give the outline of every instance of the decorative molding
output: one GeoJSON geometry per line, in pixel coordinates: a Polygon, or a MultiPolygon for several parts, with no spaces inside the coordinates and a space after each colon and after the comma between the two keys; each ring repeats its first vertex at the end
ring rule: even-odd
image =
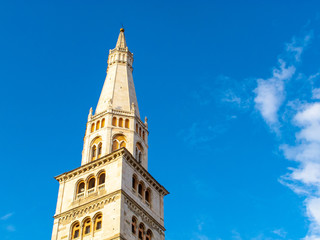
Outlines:
{"type": "Polygon", "coordinates": [[[60,214],[55,215],[53,218],[58,219],[59,223],[66,224],[67,224],[83,216],[101,209],[107,204],[114,202],[120,198],[121,194],[121,190],[119,190],[100,198],[75,208],[69,210],[60,214]]]}
{"type": "Polygon", "coordinates": [[[138,215],[142,218],[145,223],[147,223],[159,232],[159,234],[164,235],[164,231],[166,231],[166,229],[148,213],[136,202],[128,195],[123,191],[122,192],[122,193],[124,196],[125,203],[131,211],[138,215]]]}
{"type": "Polygon", "coordinates": [[[56,180],[60,182],[60,183],[64,181],[68,181],[82,174],[97,168],[118,160],[119,158],[123,156],[126,161],[143,176],[148,183],[152,186],[161,194],[164,196],[170,193],[161,185],[161,184],[157,182],[145,168],[139,163],[136,160],[129,151],[125,148],[121,148],[121,149],[115,151],[107,155],[93,161],[75,169],[71,171],[62,174],[55,177],[56,180]]]}

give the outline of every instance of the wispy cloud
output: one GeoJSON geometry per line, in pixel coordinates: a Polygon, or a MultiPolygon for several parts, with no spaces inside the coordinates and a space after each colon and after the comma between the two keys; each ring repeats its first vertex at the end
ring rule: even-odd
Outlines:
{"type": "Polygon", "coordinates": [[[6,228],[7,231],[10,232],[15,232],[16,230],[15,226],[11,225],[7,225],[6,228]]]}
{"type": "Polygon", "coordinates": [[[0,220],[4,221],[10,218],[14,213],[12,212],[10,213],[8,213],[4,215],[1,217],[0,216],[0,220]]]}

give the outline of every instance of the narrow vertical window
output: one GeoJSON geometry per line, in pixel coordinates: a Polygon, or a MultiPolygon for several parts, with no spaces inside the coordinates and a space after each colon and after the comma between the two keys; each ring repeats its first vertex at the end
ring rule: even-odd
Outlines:
{"type": "Polygon", "coordinates": [[[133,176],[132,179],[132,187],[135,191],[137,187],[137,178],[134,174],[133,176]]]}
{"type": "Polygon", "coordinates": [[[99,185],[106,183],[105,182],[105,175],[106,177],[105,173],[101,173],[99,177],[99,185]]]}
{"type": "Polygon", "coordinates": [[[152,233],[150,229],[149,228],[146,234],[146,240],[151,240],[152,238],[152,233]]]}
{"type": "Polygon", "coordinates": [[[119,144],[117,140],[115,138],[114,142],[113,140],[112,151],[114,151],[118,149],[119,148],[119,144]]]}
{"type": "Polygon", "coordinates": [[[96,150],[97,150],[95,145],[92,147],[91,160],[95,160],[96,158],[96,150]]]}
{"type": "Polygon", "coordinates": [[[131,226],[132,230],[132,234],[136,234],[137,220],[135,217],[132,217],[132,221],[131,226]]]}
{"type": "Polygon", "coordinates": [[[138,134],[138,124],[136,122],[136,131],[138,134]]]}
{"type": "Polygon", "coordinates": [[[102,150],[102,143],[99,143],[98,148],[98,158],[102,157],[101,156],[102,150]]]}
{"type": "Polygon", "coordinates": [[[145,132],[143,130],[142,138],[143,136],[143,140],[145,140],[145,132]]]}
{"type": "Polygon", "coordinates": [[[126,119],[125,122],[125,128],[129,128],[129,119],[126,119]]]}
{"type": "Polygon", "coordinates": [[[105,118],[103,118],[101,122],[101,127],[102,129],[105,125],[105,118]]]}
{"type": "Polygon", "coordinates": [[[81,224],[78,223],[74,224],[71,232],[71,235],[72,233],[71,239],[75,239],[79,238],[80,234],[80,225],[81,224]]]}
{"type": "Polygon", "coordinates": [[[96,126],[96,130],[99,130],[100,128],[100,121],[97,121],[96,126]]]}
{"type": "Polygon", "coordinates": [[[115,117],[113,117],[112,121],[112,125],[115,126],[117,126],[117,118],[115,117]]]}
{"type": "Polygon", "coordinates": [[[145,198],[146,202],[150,203],[150,198],[151,200],[150,195],[150,189],[147,189],[145,193],[145,198]]]}
{"type": "Polygon", "coordinates": [[[119,118],[119,127],[123,127],[123,119],[121,118],[119,118]]]}
{"type": "Polygon", "coordinates": [[[88,189],[93,189],[95,186],[95,179],[93,176],[89,181],[88,185],[88,189]]]}
{"type": "Polygon", "coordinates": [[[94,132],[95,126],[95,124],[93,122],[91,125],[91,133],[94,132]]]}
{"type": "Polygon", "coordinates": [[[91,230],[91,220],[89,219],[85,221],[83,228],[83,235],[87,235],[90,234],[91,230]]]}
{"type": "Polygon", "coordinates": [[[144,226],[141,222],[139,226],[139,231],[138,236],[139,240],[143,240],[144,238],[144,226]]]}
{"type": "Polygon", "coordinates": [[[85,189],[85,184],[83,181],[79,183],[77,189],[77,194],[83,193],[85,189]]]}
{"type": "Polygon", "coordinates": [[[102,215],[100,214],[96,217],[95,224],[95,230],[100,230],[102,227],[102,215]]]}

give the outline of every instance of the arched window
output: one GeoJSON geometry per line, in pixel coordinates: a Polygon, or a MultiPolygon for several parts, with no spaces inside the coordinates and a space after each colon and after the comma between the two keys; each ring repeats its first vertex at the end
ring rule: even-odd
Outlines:
{"type": "Polygon", "coordinates": [[[118,149],[119,149],[119,142],[115,140],[114,139],[112,147],[112,151],[114,151],[118,149]]]}
{"type": "Polygon", "coordinates": [[[98,158],[96,157],[101,157],[99,156],[99,152],[100,150],[100,155],[101,155],[102,145],[101,140],[102,142],[102,138],[100,137],[96,137],[91,143],[91,161],[95,160],[96,159],[98,158]],[[99,149],[100,144],[101,142],[101,149],[99,149]],[[98,145],[98,150],[97,148],[98,145]]]}
{"type": "Polygon", "coordinates": [[[105,118],[103,118],[101,122],[101,127],[102,129],[105,125],[105,118]]]}
{"type": "Polygon", "coordinates": [[[116,135],[113,137],[112,150],[113,151],[114,151],[120,148],[125,147],[126,147],[126,139],[124,135],[116,135]]]}
{"type": "Polygon", "coordinates": [[[90,179],[88,183],[88,190],[93,189],[95,186],[95,178],[93,177],[91,178],[90,179]]]}
{"type": "Polygon", "coordinates": [[[95,126],[95,124],[93,122],[91,125],[91,133],[94,132],[95,126]]]}
{"type": "Polygon", "coordinates": [[[138,124],[136,122],[136,131],[138,134],[138,124]]]}
{"type": "Polygon", "coordinates": [[[131,225],[132,229],[132,233],[135,234],[136,234],[137,220],[133,215],[132,220],[132,224],[131,225]]]}
{"type": "Polygon", "coordinates": [[[113,117],[112,121],[112,125],[115,126],[117,126],[117,118],[115,117],[113,117]]]}
{"type": "Polygon", "coordinates": [[[99,175],[99,180],[98,184],[101,185],[105,183],[105,177],[106,177],[104,172],[99,175]]]}
{"type": "Polygon", "coordinates": [[[140,182],[138,186],[138,194],[142,197],[143,196],[144,186],[143,182],[140,182]]]}
{"type": "Polygon", "coordinates": [[[129,128],[129,119],[126,119],[125,122],[125,128],[129,128]]]}
{"type": "Polygon", "coordinates": [[[91,230],[91,219],[86,219],[88,220],[85,220],[83,227],[83,235],[85,236],[89,234],[90,234],[91,230]]]}
{"type": "Polygon", "coordinates": [[[98,153],[98,158],[102,157],[101,156],[102,150],[102,143],[100,142],[98,146],[98,150],[97,155],[98,153]]]}
{"type": "Polygon", "coordinates": [[[151,203],[151,190],[148,188],[145,193],[145,200],[147,203],[151,203]]]}
{"type": "Polygon", "coordinates": [[[96,149],[97,151],[96,146],[95,144],[92,148],[91,153],[91,159],[92,161],[96,159],[96,149]]]}
{"type": "Polygon", "coordinates": [[[99,130],[100,128],[100,121],[97,121],[96,126],[96,130],[99,130]]]}
{"type": "Polygon", "coordinates": [[[137,179],[136,175],[133,175],[132,178],[132,188],[135,190],[137,190],[137,179]]]}
{"type": "Polygon", "coordinates": [[[136,154],[135,152],[136,160],[140,163],[141,163],[143,159],[143,149],[142,145],[138,142],[136,144],[136,154]]]}
{"type": "Polygon", "coordinates": [[[141,138],[141,126],[139,129],[139,134],[141,138]]]}
{"type": "Polygon", "coordinates": [[[82,181],[78,184],[77,189],[77,194],[79,194],[83,193],[85,189],[85,185],[84,181],[82,181]]]}
{"type": "Polygon", "coordinates": [[[145,132],[144,130],[142,136],[143,140],[145,140],[145,132]]]}
{"type": "Polygon", "coordinates": [[[152,238],[152,233],[150,229],[149,228],[146,234],[146,240],[151,240],[152,238]]]}
{"type": "Polygon", "coordinates": [[[123,127],[123,119],[121,118],[119,118],[119,127],[123,127]]]}
{"type": "Polygon", "coordinates": [[[139,240],[143,240],[144,238],[144,226],[141,222],[139,226],[139,231],[138,236],[139,240]]]}
{"type": "Polygon", "coordinates": [[[126,147],[126,142],[124,141],[123,140],[120,144],[120,148],[125,147],[126,147]]]}
{"type": "Polygon", "coordinates": [[[101,229],[102,227],[102,214],[99,214],[95,219],[95,228],[94,228],[96,231],[101,229]]]}
{"type": "Polygon", "coordinates": [[[79,222],[75,222],[77,223],[74,223],[71,231],[71,239],[76,239],[80,237],[80,226],[79,222]]]}

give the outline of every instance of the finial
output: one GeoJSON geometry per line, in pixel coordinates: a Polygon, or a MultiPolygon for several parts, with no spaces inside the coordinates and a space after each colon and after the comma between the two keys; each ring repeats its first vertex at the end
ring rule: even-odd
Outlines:
{"type": "Polygon", "coordinates": [[[145,115],[144,123],[147,128],[148,126],[148,119],[145,115]]]}
{"type": "Polygon", "coordinates": [[[91,119],[93,111],[92,108],[92,106],[89,111],[88,117],[88,121],[91,119]]]}
{"type": "Polygon", "coordinates": [[[124,28],[122,28],[124,27],[120,28],[120,32],[124,32],[124,28]]]}

